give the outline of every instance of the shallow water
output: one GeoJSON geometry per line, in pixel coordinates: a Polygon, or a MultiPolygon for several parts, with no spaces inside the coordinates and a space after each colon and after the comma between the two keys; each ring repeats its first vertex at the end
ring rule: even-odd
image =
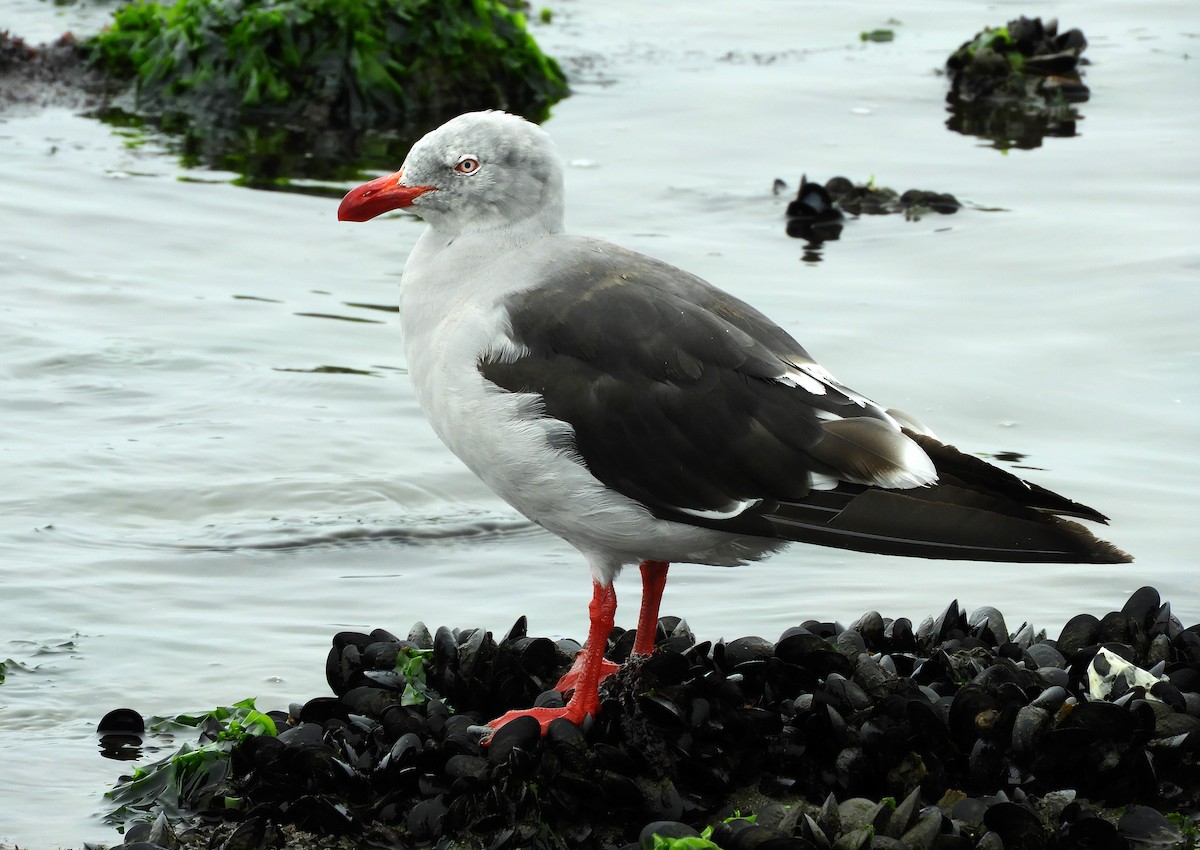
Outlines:
{"type": "MultiPolygon", "coordinates": [[[[798,547],[747,570],[676,568],[663,608],[686,618],[701,639],[779,632],[807,618],[850,620],[869,609],[920,620],[957,598],[969,609],[986,603],[1054,632],[1075,612],[1106,613],[1142,584],[1156,584],[1186,624],[1200,619],[1197,578],[1200,406],[1198,187],[1197,15],[1193,3],[1072,2],[1055,7],[1065,27],[1080,26],[1091,40],[1081,135],[1006,154],[945,129],[943,57],[980,28],[1029,10],[1016,4],[927,2],[905,12],[892,44],[860,44],[858,31],[886,25],[894,4],[637,4],[624,0],[602,4],[562,2],[536,37],[571,70],[576,92],[547,123],[568,163],[569,226],[677,263],[746,298],[776,318],[848,385],[918,416],[965,451],[1023,453],[1026,476],[1110,514],[1109,538],[1138,557],[1134,567],[1041,567],[923,562],[798,547]],[[955,216],[875,217],[854,222],[811,263],[802,243],[783,235],[787,194],[771,194],[777,176],[794,191],[803,173],[952,192],[970,206],[955,216]]],[[[391,307],[404,258],[423,225],[406,216],[355,226],[336,222],[334,200],[238,189],[226,174],[185,170],[160,148],[61,109],[0,117],[0,330],[4,395],[0,434],[0,656],[17,660],[0,692],[0,844],[45,847],[115,839],[97,817],[103,791],[128,767],[98,757],[93,728],[106,710],[125,705],[147,714],[202,710],[253,695],[267,709],[324,693],[323,660],[333,632],[382,626],[403,633],[414,621],[505,630],[523,612],[535,634],[583,636],[588,575],[572,550],[515,517],[439,446],[413,401],[391,307]]],[[[10,0],[0,24],[35,40],[101,25],[105,5],[60,8],[35,0],[10,0]]],[[[637,598],[633,574],[619,580],[626,625],[637,598]]]]}

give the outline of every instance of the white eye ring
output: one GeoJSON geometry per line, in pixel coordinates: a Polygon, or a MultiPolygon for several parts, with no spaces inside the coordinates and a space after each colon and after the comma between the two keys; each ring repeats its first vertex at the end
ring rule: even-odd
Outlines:
{"type": "Polygon", "coordinates": [[[453,169],[460,174],[469,175],[475,173],[481,166],[480,161],[475,156],[467,154],[460,157],[453,169]]]}

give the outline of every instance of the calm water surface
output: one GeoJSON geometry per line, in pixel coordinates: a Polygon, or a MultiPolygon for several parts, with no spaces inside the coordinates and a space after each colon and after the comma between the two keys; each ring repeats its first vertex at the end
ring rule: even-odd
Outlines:
{"type": "MultiPolygon", "coordinates": [[[[554,3],[555,23],[535,33],[572,71],[576,91],[547,124],[568,163],[569,227],[648,252],[707,277],[772,314],[842,380],[885,403],[911,411],[968,452],[1021,452],[1026,476],[1111,514],[1110,539],[1138,556],[1133,568],[1041,567],[920,562],[801,547],[739,572],[684,566],[675,571],[664,610],[686,617],[701,639],[777,633],[807,618],[851,620],[868,609],[919,620],[957,598],[969,609],[986,603],[1054,632],[1075,612],[1108,612],[1140,584],[1156,584],[1186,624],[1200,619],[1195,553],[1200,543],[1200,310],[1200,156],[1200,16],[1194,2],[1066,2],[1047,9],[977,2],[853,3],[640,4],[554,3]],[[945,129],[943,57],[980,28],[1032,10],[1084,29],[1092,43],[1080,135],[1009,155],[945,129]],[[969,208],[908,223],[896,215],[853,222],[817,263],[802,262],[803,244],[783,235],[787,195],[770,192],[777,176],[794,191],[800,174],[954,192],[969,208]],[[857,34],[899,15],[894,43],[861,45],[857,34]]],[[[583,636],[589,577],[576,553],[516,517],[442,449],[415,407],[391,307],[405,256],[423,225],[403,215],[358,226],[337,223],[334,200],[237,189],[228,174],[184,171],[170,155],[68,111],[47,108],[0,118],[0,326],[3,411],[0,427],[0,655],[19,662],[0,690],[0,843],[39,848],[115,840],[97,817],[103,792],[127,767],[98,757],[93,728],[107,710],[126,705],[148,714],[202,710],[254,695],[265,709],[325,693],[322,662],[334,631],[383,627],[404,633],[414,621],[505,630],[523,612],[537,634],[583,636]]],[[[35,40],[100,27],[106,7],[8,0],[0,24],[35,40]]],[[[625,625],[637,600],[634,574],[619,580],[625,625]]]]}

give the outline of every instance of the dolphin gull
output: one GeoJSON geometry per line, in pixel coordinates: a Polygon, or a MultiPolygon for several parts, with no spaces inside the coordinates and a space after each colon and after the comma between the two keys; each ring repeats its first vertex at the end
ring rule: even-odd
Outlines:
{"type": "Polygon", "coordinates": [[[494,729],[517,716],[532,715],[544,729],[558,716],[577,723],[599,710],[598,683],[615,667],[603,657],[617,605],[612,582],[625,564],[640,564],[644,589],[633,652],[643,656],[653,650],[659,605],[670,562],[739,566],[795,541],[891,555],[1008,562],[1122,563],[1131,558],[1065,516],[1105,522],[1104,515],[942,443],[919,422],[846,387],[807,354],[798,342],[759,311],[692,274],[605,241],[564,233],[563,171],[552,140],[540,127],[510,113],[489,111],[461,114],[415,143],[399,171],[350,190],[339,206],[339,220],[364,221],[395,209],[412,209],[429,224],[409,256],[401,281],[400,312],[407,361],[418,401],[441,440],[507,503],[579,550],[590,567],[593,588],[587,644],[557,688],[572,695],[564,707],[512,711],[489,724],[494,729]]]}

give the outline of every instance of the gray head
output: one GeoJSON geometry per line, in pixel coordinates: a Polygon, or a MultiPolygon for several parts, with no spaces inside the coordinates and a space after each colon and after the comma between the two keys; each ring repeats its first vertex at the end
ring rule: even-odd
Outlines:
{"type": "Polygon", "coordinates": [[[554,143],[540,127],[520,117],[497,110],[462,114],[424,136],[412,147],[399,172],[369,182],[347,193],[339,208],[339,220],[364,221],[394,209],[413,208],[438,231],[450,233],[536,227],[552,233],[562,229],[562,170],[554,143]]]}

